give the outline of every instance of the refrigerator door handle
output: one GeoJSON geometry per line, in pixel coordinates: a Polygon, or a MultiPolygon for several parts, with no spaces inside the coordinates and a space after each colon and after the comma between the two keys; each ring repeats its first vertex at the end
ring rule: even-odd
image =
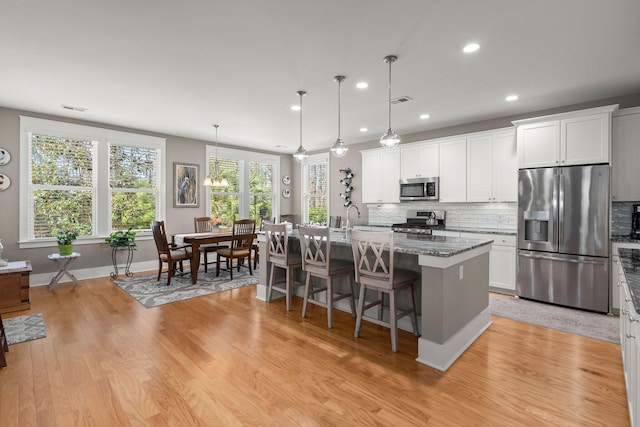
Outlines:
{"type": "Polygon", "coordinates": [[[566,258],[555,257],[535,254],[529,254],[520,252],[519,255],[520,257],[529,258],[541,259],[548,260],[566,262],[572,263],[589,264],[602,264],[607,262],[604,260],[581,260],[566,258]]]}
{"type": "Polygon", "coordinates": [[[564,204],[565,198],[565,184],[564,177],[562,173],[562,169],[558,169],[558,175],[556,175],[557,180],[558,198],[557,196],[558,208],[558,247],[560,248],[564,247],[564,232],[565,224],[564,226],[565,218],[564,219],[565,208],[564,204]]]}

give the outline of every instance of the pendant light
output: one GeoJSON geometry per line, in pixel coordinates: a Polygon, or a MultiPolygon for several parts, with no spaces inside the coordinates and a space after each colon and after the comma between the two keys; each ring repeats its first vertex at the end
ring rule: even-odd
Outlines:
{"type": "Polygon", "coordinates": [[[298,162],[302,162],[306,158],[308,157],[307,151],[303,148],[302,141],[302,112],[303,114],[302,105],[302,97],[307,93],[304,91],[298,91],[297,94],[299,95],[300,119],[300,144],[297,151],[292,155],[298,162]]]}
{"type": "Polygon", "coordinates": [[[334,81],[338,81],[338,137],[336,141],[333,145],[330,150],[335,157],[343,157],[346,153],[348,151],[348,147],[340,137],[341,101],[341,83],[345,80],[345,76],[338,75],[334,77],[334,81]]]}
{"type": "Polygon", "coordinates": [[[205,180],[203,185],[207,186],[220,187],[227,187],[229,184],[227,179],[223,177],[221,180],[219,177],[219,172],[218,149],[218,129],[219,125],[215,124],[214,126],[216,130],[215,147],[214,177],[213,179],[208,175],[205,180]]]}
{"type": "Polygon", "coordinates": [[[388,115],[389,119],[389,125],[387,130],[380,139],[380,143],[386,148],[394,148],[400,143],[400,138],[397,134],[391,127],[391,64],[397,60],[397,56],[393,55],[389,55],[384,58],[385,62],[389,64],[389,72],[388,95],[388,107],[389,111],[388,115]]]}

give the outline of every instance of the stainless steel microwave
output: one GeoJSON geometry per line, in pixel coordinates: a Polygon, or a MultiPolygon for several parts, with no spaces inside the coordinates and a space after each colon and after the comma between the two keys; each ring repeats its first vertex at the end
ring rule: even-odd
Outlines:
{"type": "Polygon", "coordinates": [[[420,178],[400,179],[399,183],[400,185],[400,201],[418,201],[422,200],[435,201],[439,199],[439,177],[429,177],[427,178],[420,178]]]}

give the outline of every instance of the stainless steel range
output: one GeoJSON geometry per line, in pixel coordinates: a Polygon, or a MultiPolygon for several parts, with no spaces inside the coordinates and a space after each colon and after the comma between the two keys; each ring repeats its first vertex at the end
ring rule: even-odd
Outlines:
{"type": "Polygon", "coordinates": [[[399,223],[391,225],[394,232],[408,233],[414,235],[431,235],[433,229],[444,229],[446,213],[445,211],[431,211],[411,210],[407,212],[407,218],[405,223],[399,223]]]}

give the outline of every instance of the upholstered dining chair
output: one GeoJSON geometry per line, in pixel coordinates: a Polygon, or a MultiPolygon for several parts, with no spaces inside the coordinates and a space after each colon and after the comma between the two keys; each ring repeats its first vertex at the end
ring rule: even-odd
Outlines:
{"type": "Polygon", "coordinates": [[[356,318],[356,313],[353,290],[352,279],[354,272],[354,262],[345,260],[331,259],[331,243],[329,227],[307,227],[299,226],[300,243],[302,260],[302,269],[306,272],[306,276],[302,317],[306,317],[308,303],[318,305],[327,309],[328,328],[332,328],[333,322],[333,307],[336,302],[349,297],[352,314],[356,318]],[[346,278],[346,290],[339,294],[334,287],[334,279],[342,276],[346,278]],[[313,287],[313,277],[325,280],[325,285],[321,287],[313,287]],[[326,292],[326,298],[323,302],[317,298],[317,294],[326,292]]]}
{"type": "MultiPolygon", "coordinates": [[[[222,244],[207,244],[203,245],[200,245],[200,250],[203,254],[204,262],[204,270],[206,274],[208,264],[214,264],[217,262],[215,261],[208,262],[208,254],[213,252],[217,252],[217,250],[222,248],[226,248],[229,246],[222,244]]],[[[214,231],[213,226],[209,217],[194,217],[194,228],[196,233],[212,232],[214,231]]]]}
{"type": "Polygon", "coordinates": [[[286,224],[276,224],[266,223],[265,227],[267,247],[267,263],[271,265],[271,269],[267,293],[267,301],[271,302],[274,289],[285,294],[286,308],[288,312],[291,308],[291,298],[296,286],[303,284],[295,281],[294,274],[294,269],[302,267],[302,261],[299,251],[291,252],[289,248],[286,224]],[[285,270],[285,279],[284,286],[274,284],[275,274],[276,267],[285,270]]]}
{"type": "Polygon", "coordinates": [[[395,268],[394,263],[394,235],[392,231],[386,232],[376,232],[352,230],[351,235],[352,247],[355,270],[355,279],[360,285],[355,332],[355,337],[359,337],[363,318],[373,323],[390,328],[392,347],[392,352],[397,352],[398,342],[398,332],[397,323],[398,319],[410,315],[414,336],[419,336],[417,322],[413,285],[419,279],[419,275],[412,271],[395,268]],[[398,293],[402,290],[407,290],[409,294],[409,308],[399,312],[397,305],[398,293]],[[389,294],[389,322],[383,321],[383,294],[389,294]],[[371,303],[366,303],[366,289],[377,291],[377,299],[371,303]],[[379,306],[378,319],[364,315],[365,311],[375,306],[379,306]]]}
{"type": "Polygon", "coordinates": [[[233,260],[236,260],[238,273],[242,264],[242,260],[247,259],[247,266],[251,275],[253,275],[251,260],[253,241],[255,237],[255,220],[247,219],[233,221],[232,234],[232,239],[230,247],[218,249],[216,259],[216,276],[220,275],[220,262],[221,258],[226,258],[226,268],[230,273],[230,278],[233,279],[233,260]]]}
{"type": "Polygon", "coordinates": [[[163,264],[167,262],[168,270],[167,286],[169,286],[177,264],[179,264],[180,271],[184,273],[183,264],[183,260],[189,260],[190,270],[199,267],[191,265],[191,245],[176,245],[167,241],[164,221],[156,221],[154,220],[151,225],[152,231],[158,254],[159,268],[157,280],[160,280],[161,275],[163,268],[163,264]]]}

